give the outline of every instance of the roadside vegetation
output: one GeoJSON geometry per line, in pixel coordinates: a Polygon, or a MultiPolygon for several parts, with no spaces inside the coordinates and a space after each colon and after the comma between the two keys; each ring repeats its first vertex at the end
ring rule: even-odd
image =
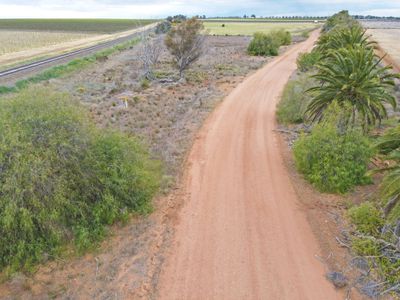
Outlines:
{"type": "Polygon", "coordinates": [[[353,226],[350,242],[354,254],[364,258],[371,269],[371,275],[378,283],[372,287],[365,288],[363,292],[374,297],[400,292],[400,126],[390,129],[381,137],[382,130],[379,126],[388,118],[395,118],[394,112],[397,108],[397,100],[394,94],[395,79],[400,77],[392,72],[390,67],[384,67],[381,59],[374,53],[375,43],[371,42],[365,31],[357,21],[350,17],[347,11],[343,11],[328,19],[323,28],[321,36],[312,52],[300,54],[297,61],[299,74],[287,86],[282,100],[277,109],[278,120],[282,123],[291,124],[302,122],[309,125],[302,127],[307,129],[294,143],[293,150],[297,168],[319,191],[342,194],[354,190],[354,186],[368,184],[374,180],[380,182],[379,187],[375,193],[358,206],[352,206],[346,215],[353,226]],[[295,87],[301,93],[306,95],[299,95],[294,92],[295,87]],[[372,168],[371,160],[375,161],[372,168]],[[308,81],[312,82],[311,88],[308,81]]]}
{"type": "Polygon", "coordinates": [[[253,35],[253,38],[248,47],[248,52],[250,55],[263,56],[277,56],[279,53],[279,48],[284,45],[291,45],[292,39],[290,32],[282,30],[273,31],[268,34],[262,33],[263,32],[258,32],[253,35]]]}
{"type": "Polygon", "coordinates": [[[306,74],[299,74],[301,75],[297,78],[289,81],[285,87],[282,96],[281,100],[277,107],[277,118],[280,123],[286,124],[297,124],[305,122],[304,114],[311,99],[311,95],[305,92],[315,84],[315,80],[306,74]]]}
{"type": "Polygon", "coordinates": [[[309,135],[301,135],[295,144],[293,149],[297,167],[299,171],[303,173],[308,180],[321,191],[335,193],[345,193],[355,186],[372,182],[366,174],[368,163],[372,155],[372,149],[369,143],[368,138],[363,135],[361,130],[357,128],[353,128],[345,129],[342,119],[344,114],[336,102],[329,108],[323,120],[313,128],[309,135]]]}
{"type": "Polygon", "coordinates": [[[26,90],[12,97],[0,99],[0,170],[0,270],[6,269],[6,274],[22,268],[29,270],[35,263],[56,257],[61,254],[65,246],[73,244],[79,252],[91,247],[105,235],[107,225],[126,220],[131,212],[146,213],[151,210],[151,200],[159,187],[160,170],[159,163],[151,160],[145,149],[133,137],[112,131],[97,129],[89,120],[87,113],[67,95],[54,92],[45,88],[26,90]]]}

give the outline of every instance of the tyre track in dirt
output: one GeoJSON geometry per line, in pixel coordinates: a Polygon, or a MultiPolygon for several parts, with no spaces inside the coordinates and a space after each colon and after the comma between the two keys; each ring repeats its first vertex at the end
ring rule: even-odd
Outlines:
{"type": "Polygon", "coordinates": [[[296,45],[248,78],[235,89],[209,118],[198,135],[188,159],[188,168],[183,186],[184,204],[179,214],[174,242],[167,255],[158,286],[157,299],[344,299],[343,295],[326,280],[324,266],[316,257],[320,251],[292,185],[280,152],[278,138],[275,132],[275,106],[289,77],[296,68],[297,53],[310,51],[319,34],[315,30],[307,41],[296,45]]]}

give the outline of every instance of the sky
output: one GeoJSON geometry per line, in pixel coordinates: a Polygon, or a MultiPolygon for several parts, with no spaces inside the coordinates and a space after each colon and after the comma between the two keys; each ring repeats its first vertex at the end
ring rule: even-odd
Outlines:
{"type": "Polygon", "coordinates": [[[400,0],[283,0],[202,0],[198,1],[190,0],[114,0],[0,0],[0,18],[133,18],[163,18],[169,15],[182,14],[191,16],[195,15],[218,16],[238,16],[254,14],[258,16],[283,16],[288,15],[327,16],[346,8],[352,14],[387,16],[395,16],[400,17],[400,0]]]}

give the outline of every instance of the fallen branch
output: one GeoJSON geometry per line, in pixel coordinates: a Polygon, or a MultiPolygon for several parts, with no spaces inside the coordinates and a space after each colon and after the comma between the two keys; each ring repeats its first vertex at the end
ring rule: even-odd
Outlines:
{"type": "Polygon", "coordinates": [[[282,133],[291,134],[297,135],[301,132],[295,130],[281,129],[274,129],[273,131],[282,133]]]}
{"type": "Polygon", "coordinates": [[[400,283],[396,284],[396,285],[391,287],[388,289],[380,293],[380,295],[384,295],[392,291],[400,291],[400,283]]]}
{"type": "Polygon", "coordinates": [[[341,241],[339,237],[337,237],[335,238],[338,243],[341,247],[345,247],[349,249],[351,248],[351,247],[342,241],[341,241]]]}

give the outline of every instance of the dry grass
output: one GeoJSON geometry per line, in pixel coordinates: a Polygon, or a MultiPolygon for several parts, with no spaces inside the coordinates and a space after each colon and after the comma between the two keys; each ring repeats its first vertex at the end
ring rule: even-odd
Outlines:
{"type": "Polygon", "coordinates": [[[35,48],[45,47],[67,42],[83,39],[93,36],[93,34],[81,33],[52,32],[38,31],[22,31],[4,30],[0,30],[0,55],[2,55],[19,51],[35,48]]]}

